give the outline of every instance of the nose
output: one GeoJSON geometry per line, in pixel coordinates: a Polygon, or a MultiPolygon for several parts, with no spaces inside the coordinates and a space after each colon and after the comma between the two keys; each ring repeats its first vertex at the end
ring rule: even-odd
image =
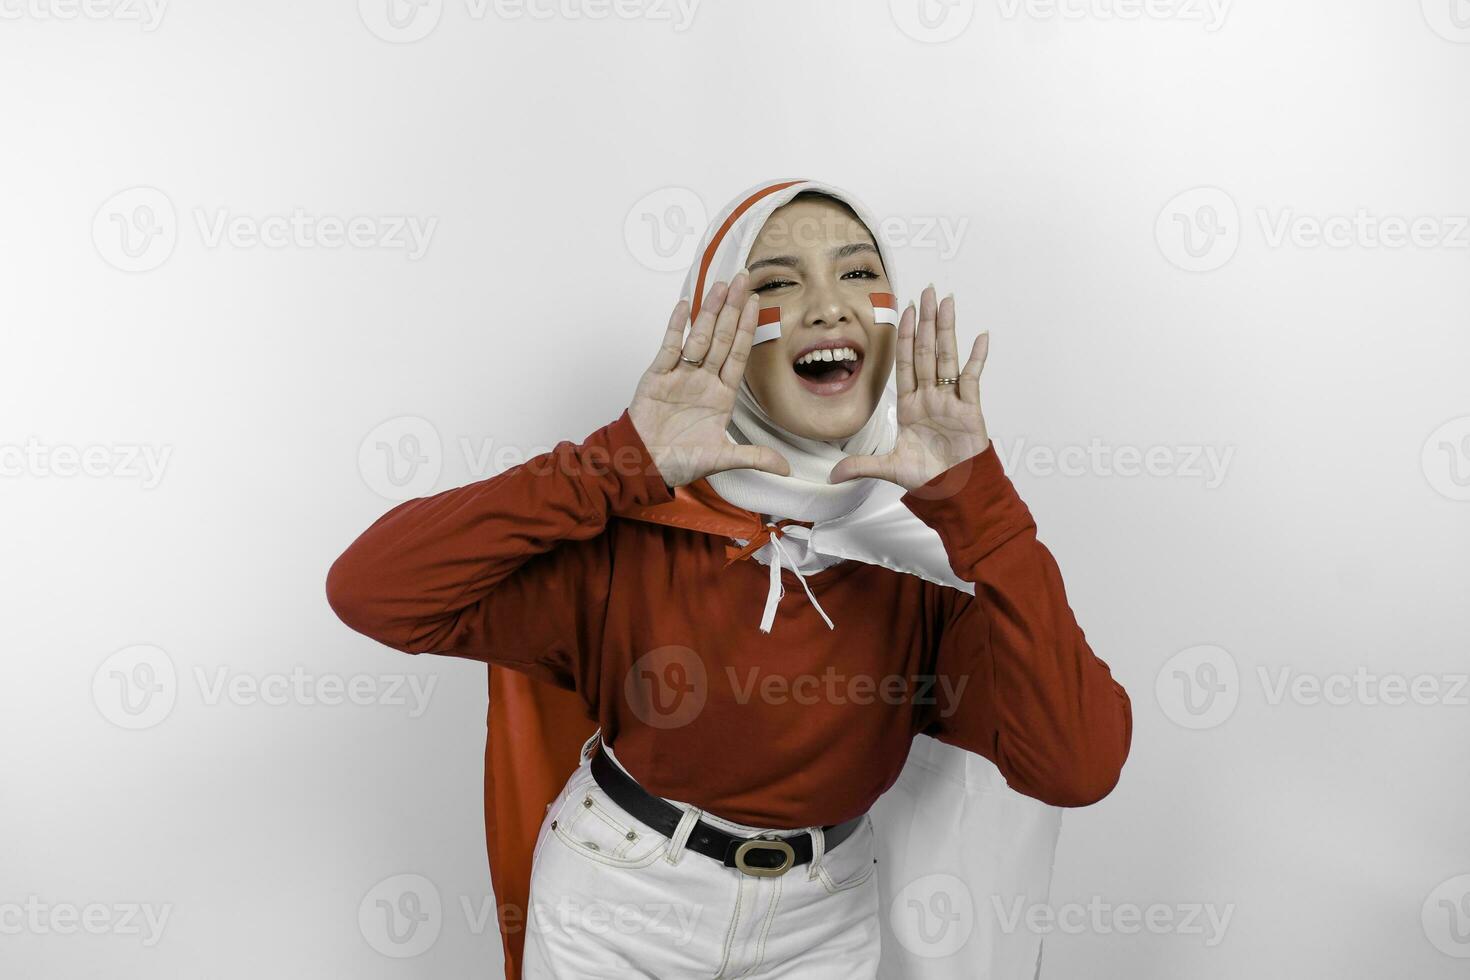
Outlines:
{"type": "Polygon", "coordinates": [[[810,290],[808,305],[803,318],[803,325],[818,329],[857,324],[857,319],[850,305],[834,284],[827,284],[810,290]]]}

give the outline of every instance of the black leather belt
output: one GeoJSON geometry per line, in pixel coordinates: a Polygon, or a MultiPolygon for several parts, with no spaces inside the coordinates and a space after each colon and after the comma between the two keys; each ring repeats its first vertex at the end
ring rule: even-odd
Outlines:
{"type": "MultiPolygon", "coordinates": [[[[686,843],[688,848],[752,876],[771,877],[782,875],[792,867],[810,862],[812,855],[812,836],[805,831],[787,836],[768,835],[752,838],[734,836],[700,820],[695,823],[686,843]]],[[[589,765],[595,781],[611,800],[632,816],[666,837],[672,838],[685,811],[644,789],[604,753],[599,741],[589,765]]],[[[825,851],[832,851],[859,828],[864,815],[823,829],[825,851]]]]}

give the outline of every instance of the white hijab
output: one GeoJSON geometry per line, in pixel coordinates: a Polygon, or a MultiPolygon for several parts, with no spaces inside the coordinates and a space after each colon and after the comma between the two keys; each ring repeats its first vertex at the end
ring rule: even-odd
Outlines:
{"type": "MultiPolygon", "coordinates": [[[[866,477],[834,485],[826,482],[834,465],[845,456],[881,454],[892,450],[897,432],[896,390],[891,375],[870,418],[856,433],[841,441],[814,440],[798,436],[776,423],[759,404],[746,378],[742,380],[727,433],[732,442],[766,446],[782,454],[792,465],[789,477],[746,468],[709,475],[708,482],[727,501],[757,514],[815,522],[829,521],[852,513],[868,498],[878,481],[866,477]]],[[[850,194],[829,184],[806,180],[765,181],[737,195],[708,225],[681,294],[696,305],[716,280],[730,281],[745,265],[759,233],[772,213],[802,192],[819,191],[848,205],[872,234],[890,284],[894,281],[892,258],[873,230],[878,226],[865,206],[850,194]]]]}

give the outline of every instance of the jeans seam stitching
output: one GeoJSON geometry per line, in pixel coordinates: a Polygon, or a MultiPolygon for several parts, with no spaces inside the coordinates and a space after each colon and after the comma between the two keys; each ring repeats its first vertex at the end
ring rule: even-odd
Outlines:
{"type": "Polygon", "coordinates": [[[722,961],[716,976],[716,980],[725,976],[726,969],[729,965],[735,931],[739,920],[743,902],[743,882],[736,880],[735,885],[736,893],[733,913],[726,934],[722,961]]]}
{"type": "Polygon", "coordinates": [[[747,973],[749,974],[759,970],[763,963],[769,935],[783,892],[783,881],[781,877],[776,877],[773,881],[776,893],[772,898],[769,910],[764,923],[757,946],[757,955],[754,963],[747,973]]]}

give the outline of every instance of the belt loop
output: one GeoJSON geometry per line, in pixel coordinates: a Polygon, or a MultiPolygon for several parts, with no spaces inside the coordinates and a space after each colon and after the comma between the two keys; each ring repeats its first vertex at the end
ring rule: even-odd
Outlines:
{"type": "Polygon", "coordinates": [[[821,826],[807,828],[812,840],[812,855],[808,875],[809,880],[816,879],[820,863],[825,853],[825,834],[821,826]]]}
{"type": "Polygon", "coordinates": [[[688,838],[702,815],[702,811],[691,807],[685,810],[670,840],[670,845],[665,857],[669,864],[677,865],[682,858],[688,838]]]}

